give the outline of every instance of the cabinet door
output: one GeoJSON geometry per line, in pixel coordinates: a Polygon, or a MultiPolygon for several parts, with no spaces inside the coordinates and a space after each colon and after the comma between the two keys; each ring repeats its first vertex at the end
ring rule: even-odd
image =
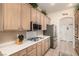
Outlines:
{"type": "Polygon", "coordinates": [[[40,11],[37,11],[37,23],[40,24],[41,24],[41,21],[40,18],[41,20],[40,16],[41,18],[40,11]]]}
{"type": "Polygon", "coordinates": [[[38,42],[40,43],[37,43],[37,56],[41,56],[42,54],[42,42],[38,42]]]}
{"type": "Polygon", "coordinates": [[[21,22],[23,30],[30,30],[30,5],[28,4],[22,4],[22,18],[21,22]]]}
{"type": "Polygon", "coordinates": [[[27,48],[27,53],[33,50],[34,49],[36,49],[36,44],[32,45],[27,48]]]}
{"type": "Polygon", "coordinates": [[[36,9],[32,8],[31,9],[31,20],[34,24],[37,20],[36,15],[36,9]]]}
{"type": "Polygon", "coordinates": [[[0,4],[0,31],[3,31],[3,10],[2,5],[4,4],[0,4]]]}
{"type": "Polygon", "coordinates": [[[42,55],[46,54],[45,53],[45,41],[46,40],[42,41],[42,55]]]}
{"type": "Polygon", "coordinates": [[[34,49],[26,54],[29,56],[36,56],[36,49],[34,49]]]}
{"type": "Polygon", "coordinates": [[[76,11],[75,18],[75,39],[78,39],[78,22],[77,18],[78,18],[77,12],[76,11]]]}
{"type": "Polygon", "coordinates": [[[43,19],[44,21],[43,16],[45,16],[41,13],[40,17],[41,15],[41,20],[40,18],[41,22],[41,25],[43,26],[41,26],[43,31],[44,28],[43,23],[44,22],[43,19]]]}
{"type": "Polygon", "coordinates": [[[45,42],[45,51],[46,53],[49,48],[49,39],[46,39],[45,42]]]}
{"type": "Polygon", "coordinates": [[[41,20],[42,30],[46,30],[47,23],[46,18],[46,16],[41,13],[41,20]]]}
{"type": "Polygon", "coordinates": [[[27,56],[27,49],[24,49],[18,52],[19,54],[19,56],[27,56]]]}
{"type": "Polygon", "coordinates": [[[43,17],[43,30],[46,30],[47,22],[46,21],[47,19],[45,15],[43,17]]]}
{"type": "Polygon", "coordinates": [[[14,4],[10,3],[12,4],[4,4],[4,30],[18,30],[20,26],[20,22],[21,16],[20,17],[21,11],[21,4],[14,4]]]}

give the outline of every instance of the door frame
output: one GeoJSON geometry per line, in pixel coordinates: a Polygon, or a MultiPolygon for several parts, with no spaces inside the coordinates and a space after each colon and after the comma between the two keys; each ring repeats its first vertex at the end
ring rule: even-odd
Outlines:
{"type": "MultiPolygon", "coordinates": [[[[64,17],[60,19],[59,20],[59,24],[58,33],[60,30],[60,21],[64,19],[71,18],[73,22],[73,42],[72,40],[73,44],[73,49],[75,45],[75,36],[74,38],[75,32],[75,25],[74,21],[75,21],[73,17],[64,17]]],[[[59,36],[58,34],[59,38],[58,42],[60,42],[60,38],[61,40],[60,35],[59,36]]],[[[60,34],[60,33],[59,32],[59,34],[60,34]]]]}

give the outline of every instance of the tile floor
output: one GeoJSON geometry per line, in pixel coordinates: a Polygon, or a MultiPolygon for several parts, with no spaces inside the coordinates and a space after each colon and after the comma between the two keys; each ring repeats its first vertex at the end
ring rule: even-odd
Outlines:
{"type": "Polygon", "coordinates": [[[58,49],[58,47],[55,49],[49,49],[49,51],[44,55],[47,56],[77,56],[77,54],[74,49],[72,45],[72,42],[62,41],[60,41],[60,47],[58,49]]]}

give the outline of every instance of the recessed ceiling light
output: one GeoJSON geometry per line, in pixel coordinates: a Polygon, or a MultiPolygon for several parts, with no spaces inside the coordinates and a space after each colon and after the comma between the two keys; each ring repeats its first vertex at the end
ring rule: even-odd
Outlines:
{"type": "Polygon", "coordinates": [[[54,6],[56,4],[54,3],[50,3],[50,5],[54,6]]]}

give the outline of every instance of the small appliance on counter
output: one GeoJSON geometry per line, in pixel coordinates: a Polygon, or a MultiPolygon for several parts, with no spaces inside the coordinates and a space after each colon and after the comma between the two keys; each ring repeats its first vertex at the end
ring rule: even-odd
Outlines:
{"type": "Polygon", "coordinates": [[[19,36],[18,34],[18,37],[16,41],[16,44],[19,45],[23,43],[24,37],[21,33],[19,36]]]}

